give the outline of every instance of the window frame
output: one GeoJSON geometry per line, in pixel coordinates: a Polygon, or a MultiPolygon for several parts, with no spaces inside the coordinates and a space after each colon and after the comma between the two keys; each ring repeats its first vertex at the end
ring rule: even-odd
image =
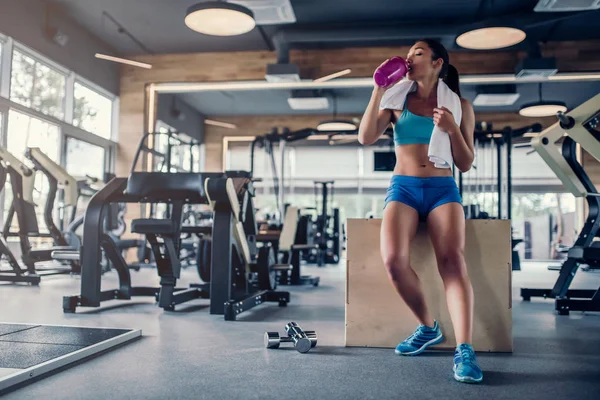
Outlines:
{"type": "Polygon", "coordinates": [[[1,34],[0,35],[0,47],[2,47],[2,55],[0,61],[0,97],[9,98],[10,90],[11,71],[12,61],[12,53],[13,43],[12,39],[1,34]]]}

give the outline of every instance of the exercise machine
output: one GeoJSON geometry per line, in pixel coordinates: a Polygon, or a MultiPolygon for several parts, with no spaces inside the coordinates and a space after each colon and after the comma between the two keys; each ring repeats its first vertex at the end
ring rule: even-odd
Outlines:
{"type": "Polygon", "coordinates": [[[271,168],[274,190],[276,201],[277,214],[275,219],[276,225],[280,226],[283,220],[285,200],[284,192],[285,186],[285,151],[287,143],[305,139],[315,133],[314,129],[308,128],[293,132],[286,128],[280,133],[277,128],[273,128],[271,132],[261,136],[257,136],[252,143],[250,155],[250,175],[254,178],[254,172],[255,148],[263,148],[269,158],[271,168]],[[281,171],[278,173],[275,160],[274,149],[274,145],[278,145],[281,159],[281,171]]]}
{"type": "MultiPolygon", "coordinates": [[[[40,281],[40,277],[35,270],[31,268],[23,269],[10,249],[8,244],[4,236],[0,234],[0,254],[7,262],[10,268],[8,271],[4,269],[0,270],[0,281],[9,282],[14,282],[29,283],[33,285],[38,285],[40,281]]],[[[6,166],[3,161],[3,166],[0,170],[0,189],[3,189],[6,182],[7,173],[6,170],[6,166]]]]}
{"type": "Polygon", "coordinates": [[[282,285],[307,285],[318,286],[320,278],[301,274],[301,253],[308,250],[318,249],[318,245],[312,244],[299,243],[301,236],[298,230],[299,222],[299,211],[296,207],[287,206],[284,223],[280,234],[277,241],[278,245],[278,250],[282,260],[282,265],[289,265],[289,268],[279,268],[278,279],[278,283],[282,285]]]}
{"type": "Polygon", "coordinates": [[[314,242],[317,247],[317,252],[309,253],[310,261],[316,262],[318,266],[322,266],[328,263],[335,264],[339,263],[341,251],[341,246],[342,230],[340,218],[340,210],[337,208],[333,208],[334,181],[315,181],[314,185],[315,201],[321,193],[321,201],[320,210],[317,206],[317,217],[315,223],[314,242]]]}
{"type": "MultiPolygon", "coordinates": [[[[528,133],[541,132],[542,128],[541,124],[537,123],[529,125],[516,129],[507,126],[500,130],[494,129],[492,123],[478,123],[474,136],[474,143],[476,163],[468,173],[458,172],[458,184],[460,196],[464,199],[471,193],[477,194],[484,193],[484,198],[465,200],[463,207],[466,219],[512,219],[512,155],[513,141],[528,133]],[[487,193],[493,193],[488,202],[487,193]]],[[[520,258],[516,246],[524,241],[523,239],[513,237],[511,228],[512,252],[512,270],[520,270],[520,258]]]]}
{"type": "Polygon", "coordinates": [[[286,306],[290,298],[289,292],[274,291],[277,285],[276,257],[272,248],[269,244],[258,247],[256,243],[257,225],[254,216],[254,208],[252,198],[254,194],[250,173],[243,171],[227,171],[223,177],[206,179],[205,190],[213,212],[212,253],[210,284],[211,314],[224,314],[225,320],[235,320],[237,315],[263,302],[276,302],[281,306],[286,306]]]}
{"type": "MultiPolygon", "coordinates": [[[[0,160],[10,178],[13,196],[13,200],[6,218],[3,233],[5,240],[10,236],[18,236],[20,241],[21,257],[30,274],[36,273],[36,263],[53,260],[51,256],[52,251],[72,249],[68,246],[62,246],[34,249],[30,242],[30,237],[52,237],[52,234],[47,235],[40,233],[35,210],[36,206],[33,200],[33,195],[35,183],[36,170],[29,168],[5,149],[0,146],[0,160]],[[14,233],[10,231],[12,220],[16,213],[19,228],[18,232],[14,233]]],[[[45,275],[69,273],[79,273],[80,269],[77,260],[64,261],[71,266],[67,268],[52,268],[38,272],[45,275]]],[[[49,178],[49,190],[46,202],[54,202],[58,186],[56,179],[49,178]]]]}
{"type": "MultiPolygon", "coordinates": [[[[101,302],[114,299],[128,300],[135,296],[151,296],[157,299],[160,307],[166,310],[173,310],[176,305],[197,298],[210,298],[210,313],[224,315],[225,320],[235,320],[239,314],[265,302],[275,302],[284,307],[289,301],[289,292],[275,292],[275,261],[270,247],[258,252],[251,238],[255,233],[247,230],[252,226],[254,212],[251,197],[244,194],[253,191],[249,177],[244,177],[237,173],[184,173],[134,172],[144,144],[148,137],[157,133],[147,133],[142,137],[128,178],[115,177],[89,201],[84,222],[83,246],[80,252],[56,252],[55,257],[76,256],[80,257],[82,264],[80,295],[63,297],[63,311],[74,312],[78,306],[99,307],[101,302]],[[132,287],[129,271],[113,240],[103,231],[101,222],[108,204],[116,202],[168,204],[170,211],[170,219],[143,218],[132,221],[132,232],[143,234],[151,245],[160,278],[160,287],[132,287]],[[176,287],[176,282],[180,275],[181,266],[178,254],[180,245],[182,212],[184,204],[209,204],[213,211],[210,283],[193,285],[186,289],[176,287]],[[119,289],[101,291],[101,248],[105,251],[119,275],[119,289]],[[239,194],[243,200],[240,207],[239,194]]],[[[193,231],[193,227],[189,227],[188,232],[193,231]]]]}
{"type": "Polygon", "coordinates": [[[58,189],[62,190],[62,209],[67,221],[72,222],[75,216],[79,195],[79,186],[76,178],[72,176],[62,167],[51,159],[38,148],[33,147],[25,149],[25,157],[33,163],[35,169],[42,172],[47,178],[50,186],[50,190],[45,203],[44,212],[44,221],[53,239],[56,246],[69,246],[64,234],[55,224],[53,218],[53,212],[55,200],[58,189]]]}
{"type": "Polygon", "coordinates": [[[539,289],[521,288],[521,296],[525,302],[534,297],[555,298],[555,310],[561,315],[568,315],[570,311],[600,311],[600,290],[570,290],[569,288],[580,264],[595,263],[600,260],[600,248],[592,246],[594,238],[598,236],[600,229],[600,195],[577,158],[577,144],[598,160],[600,160],[600,93],[578,107],[567,113],[559,113],[557,122],[532,139],[532,145],[569,191],[575,196],[586,200],[588,207],[588,214],[584,226],[560,269],[559,277],[552,289],[539,289]],[[562,139],[562,144],[556,145],[562,139]]]}
{"type": "Polygon", "coordinates": [[[466,173],[458,172],[458,186],[461,197],[467,197],[470,193],[495,192],[490,202],[485,199],[479,202],[475,201],[464,205],[465,216],[469,219],[512,219],[512,150],[514,141],[528,133],[541,132],[542,128],[541,124],[537,123],[514,129],[508,126],[501,129],[494,129],[492,123],[478,123],[474,136],[474,142],[476,162],[471,170],[466,173]]]}

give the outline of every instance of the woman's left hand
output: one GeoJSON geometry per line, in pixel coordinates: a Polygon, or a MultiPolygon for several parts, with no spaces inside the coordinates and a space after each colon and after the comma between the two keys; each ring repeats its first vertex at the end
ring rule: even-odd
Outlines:
{"type": "Polygon", "coordinates": [[[451,111],[445,107],[440,108],[434,108],[434,112],[433,119],[435,125],[440,129],[448,133],[448,134],[453,133],[459,131],[459,128],[455,121],[454,117],[451,111]]]}

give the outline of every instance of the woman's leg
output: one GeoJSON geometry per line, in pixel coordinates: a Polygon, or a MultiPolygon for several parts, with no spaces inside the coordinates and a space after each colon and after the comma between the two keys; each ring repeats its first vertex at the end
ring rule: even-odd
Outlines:
{"type": "Polygon", "coordinates": [[[390,279],[396,290],[422,325],[433,327],[434,321],[427,308],[420,280],[410,265],[410,243],[416,232],[418,225],[418,214],[415,209],[403,203],[396,201],[390,201],[385,208],[381,228],[381,255],[390,279]]]}
{"type": "Polygon", "coordinates": [[[427,221],[428,229],[435,252],[439,271],[444,284],[448,307],[455,333],[457,344],[471,344],[472,338],[473,312],[474,299],[472,286],[467,272],[467,268],[464,256],[465,236],[465,218],[462,206],[456,202],[450,202],[434,208],[429,214],[427,221]]]}

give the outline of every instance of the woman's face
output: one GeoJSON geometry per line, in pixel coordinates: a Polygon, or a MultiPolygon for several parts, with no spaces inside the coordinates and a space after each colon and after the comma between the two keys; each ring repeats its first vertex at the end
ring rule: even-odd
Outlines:
{"type": "Polygon", "coordinates": [[[441,58],[434,61],[432,58],[432,51],[426,42],[417,42],[410,49],[406,59],[409,67],[407,78],[411,80],[416,81],[433,76],[438,76],[443,62],[441,58]]]}

